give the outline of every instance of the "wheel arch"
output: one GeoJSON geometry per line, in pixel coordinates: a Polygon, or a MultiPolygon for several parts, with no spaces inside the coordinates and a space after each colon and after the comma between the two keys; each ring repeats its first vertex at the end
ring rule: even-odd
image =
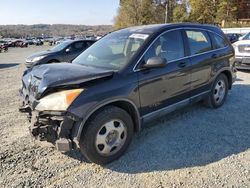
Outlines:
{"type": "Polygon", "coordinates": [[[232,87],[233,81],[233,76],[231,70],[228,68],[224,68],[220,70],[215,73],[214,75],[211,83],[213,83],[217,77],[221,74],[223,74],[227,77],[229,86],[228,90],[229,88],[229,91],[232,87]]]}
{"type": "Polygon", "coordinates": [[[222,74],[226,75],[227,79],[228,79],[229,89],[233,88],[232,87],[232,83],[233,83],[232,79],[232,75],[230,71],[228,70],[223,70],[225,71],[221,71],[220,74],[222,74]]]}
{"type": "Polygon", "coordinates": [[[141,120],[139,111],[136,105],[131,101],[127,99],[115,99],[113,100],[107,101],[100,104],[88,113],[87,115],[82,121],[78,130],[77,136],[77,140],[79,141],[82,133],[86,124],[96,113],[104,108],[104,107],[109,106],[115,106],[120,108],[124,110],[130,115],[132,119],[134,124],[134,128],[135,132],[139,132],[141,129],[141,120]]]}

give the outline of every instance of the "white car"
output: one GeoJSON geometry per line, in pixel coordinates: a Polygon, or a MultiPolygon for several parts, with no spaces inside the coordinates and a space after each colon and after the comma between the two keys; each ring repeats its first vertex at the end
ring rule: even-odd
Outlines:
{"type": "Polygon", "coordinates": [[[243,69],[250,70],[250,32],[241,37],[240,36],[240,40],[234,43],[233,46],[235,50],[235,65],[237,69],[243,69]]]}

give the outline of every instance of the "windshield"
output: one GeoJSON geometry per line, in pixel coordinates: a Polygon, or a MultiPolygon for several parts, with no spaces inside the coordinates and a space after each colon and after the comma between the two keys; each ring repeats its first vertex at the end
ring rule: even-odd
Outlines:
{"type": "Polygon", "coordinates": [[[128,29],[126,30],[122,30],[111,33],[106,36],[95,43],[89,48],[77,57],[72,63],[88,66],[98,67],[108,69],[115,70],[119,70],[123,68],[130,60],[133,56],[138,50],[149,36],[148,34],[138,33],[134,33],[128,29]]]}
{"type": "Polygon", "coordinates": [[[250,40],[250,33],[248,33],[241,39],[244,40],[250,40]]]}
{"type": "Polygon", "coordinates": [[[50,51],[60,51],[64,49],[66,47],[72,42],[70,41],[64,41],[66,42],[62,42],[59,44],[50,49],[50,51]]]}

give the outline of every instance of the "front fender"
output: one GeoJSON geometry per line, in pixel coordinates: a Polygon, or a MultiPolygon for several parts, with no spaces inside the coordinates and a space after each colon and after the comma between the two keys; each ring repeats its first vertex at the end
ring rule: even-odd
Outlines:
{"type": "Polygon", "coordinates": [[[100,109],[105,106],[116,102],[124,102],[128,103],[133,106],[134,109],[132,109],[136,112],[136,116],[138,124],[138,130],[142,129],[141,128],[141,123],[140,114],[138,108],[134,102],[129,99],[125,98],[114,97],[114,98],[107,99],[95,105],[94,105],[87,111],[85,116],[81,120],[78,124],[74,131],[73,135],[71,135],[75,138],[73,139],[79,141],[81,136],[81,134],[85,125],[87,121],[91,116],[92,115],[99,109],[100,109]]]}
{"type": "MultiPolygon", "coordinates": [[[[89,117],[97,110],[106,105],[117,102],[126,102],[129,106],[133,107],[133,111],[135,112],[137,118],[136,122],[140,122],[140,116],[139,112],[140,106],[139,93],[138,88],[137,77],[130,76],[126,79],[112,80],[100,80],[101,84],[94,84],[93,86],[87,87],[85,91],[79,96],[75,100],[68,109],[67,111],[76,116],[79,117],[81,123],[77,123],[74,127],[74,132],[72,137],[76,137],[79,140],[84,126],[89,117]]],[[[97,82],[99,81],[94,81],[97,82]]]]}

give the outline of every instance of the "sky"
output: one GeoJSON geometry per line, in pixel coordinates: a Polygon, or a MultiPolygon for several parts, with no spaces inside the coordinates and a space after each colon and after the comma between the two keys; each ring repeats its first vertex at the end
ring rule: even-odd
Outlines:
{"type": "Polygon", "coordinates": [[[119,0],[0,0],[0,25],[23,24],[29,24],[27,25],[36,24],[75,24],[88,25],[113,24],[115,15],[116,16],[119,5],[119,0]]]}

